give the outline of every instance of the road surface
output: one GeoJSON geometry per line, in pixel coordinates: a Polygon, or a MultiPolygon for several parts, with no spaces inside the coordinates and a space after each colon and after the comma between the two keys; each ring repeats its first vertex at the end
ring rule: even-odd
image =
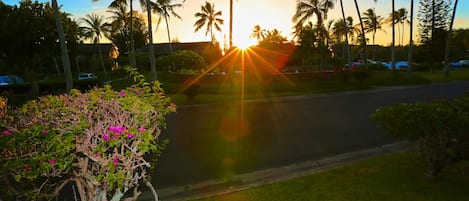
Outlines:
{"type": "Polygon", "coordinates": [[[348,92],[302,97],[291,97],[253,101],[247,101],[243,104],[237,103],[231,103],[185,106],[178,108],[178,112],[168,116],[167,123],[167,129],[163,131],[163,138],[168,138],[170,143],[159,159],[157,169],[153,176],[153,182],[157,188],[162,188],[195,183],[210,179],[229,179],[231,175],[292,164],[307,160],[313,160],[348,152],[382,145],[396,141],[386,136],[384,132],[376,127],[376,122],[369,121],[369,115],[379,107],[405,102],[426,101],[439,98],[451,98],[463,95],[465,90],[469,89],[469,82],[456,82],[445,84],[439,84],[411,87],[383,88],[370,91],[348,92]]]}

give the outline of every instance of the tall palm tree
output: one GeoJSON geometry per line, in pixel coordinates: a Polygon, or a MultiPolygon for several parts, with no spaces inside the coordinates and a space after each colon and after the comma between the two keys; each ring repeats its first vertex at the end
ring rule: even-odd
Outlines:
{"type": "MultiPolygon", "coordinates": [[[[123,6],[121,5],[129,5],[130,9],[130,24],[129,28],[130,36],[130,43],[129,54],[131,66],[136,66],[136,62],[134,53],[135,53],[134,37],[133,24],[134,17],[133,16],[133,0],[129,0],[129,3],[127,3],[127,0],[113,0],[109,6],[107,7],[112,8],[118,8],[123,6]]],[[[96,1],[98,0],[94,0],[92,1],[96,1]]]]}
{"type": "Polygon", "coordinates": [[[318,30],[315,37],[318,39],[317,48],[320,48],[321,59],[320,64],[321,68],[326,64],[324,59],[326,55],[322,55],[327,51],[326,42],[326,36],[322,30],[324,30],[324,25],[323,21],[327,18],[327,14],[329,10],[333,8],[334,4],[331,0],[297,0],[296,11],[292,19],[295,23],[295,29],[300,30],[302,29],[304,24],[311,18],[316,17],[316,29],[318,30]]]}
{"type": "Polygon", "coordinates": [[[452,31],[457,8],[458,0],[455,0],[454,4],[453,11],[450,23],[449,30],[447,34],[446,44],[445,55],[445,63],[444,72],[447,77],[449,74],[449,64],[450,48],[452,31]]]}
{"type": "Polygon", "coordinates": [[[364,60],[365,68],[367,68],[367,64],[366,60],[367,58],[367,45],[366,41],[365,32],[363,21],[361,16],[359,6],[357,0],[354,0],[355,5],[356,9],[359,19],[360,23],[361,31],[362,42],[364,46],[364,60]]]}
{"type": "Polygon", "coordinates": [[[258,40],[258,42],[262,41],[266,36],[267,32],[266,30],[261,28],[260,25],[255,25],[252,31],[252,34],[249,36],[252,38],[254,38],[258,40]]]}
{"type": "MultiPolygon", "coordinates": [[[[375,44],[375,38],[376,32],[382,28],[381,23],[382,25],[382,17],[377,15],[376,14],[374,10],[375,9],[368,9],[362,14],[364,15],[363,20],[365,27],[365,32],[370,33],[371,31],[372,35],[372,42],[374,46],[375,44]]],[[[375,47],[373,47],[372,58],[374,61],[375,57],[375,47]]]]}
{"type": "Polygon", "coordinates": [[[130,30],[134,31],[133,30],[133,25],[131,28],[129,23],[130,21],[134,22],[135,18],[129,18],[130,14],[127,10],[127,5],[125,1],[121,1],[118,5],[113,5],[107,12],[111,14],[111,16],[107,17],[112,21],[110,24],[111,29],[111,33],[114,32],[119,32],[128,39],[129,43],[126,43],[126,47],[128,54],[130,64],[133,65],[133,57],[131,53],[130,42],[130,30]]]}
{"type": "Polygon", "coordinates": [[[342,45],[343,53],[343,59],[346,60],[345,55],[347,54],[345,54],[347,50],[345,49],[349,47],[345,44],[348,44],[346,37],[348,30],[347,26],[344,22],[343,19],[338,19],[340,20],[335,21],[332,28],[332,33],[338,41],[337,42],[342,45]]]}
{"type": "Polygon", "coordinates": [[[316,22],[317,27],[321,27],[323,24],[324,17],[326,16],[328,11],[333,8],[333,2],[330,0],[297,0],[296,11],[296,12],[293,17],[293,21],[296,22],[296,27],[301,27],[311,18],[315,16],[316,16],[317,21],[316,22]]]}
{"type": "Polygon", "coordinates": [[[99,56],[101,68],[102,68],[105,76],[107,79],[107,72],[104,63],[102,54],[101,49],[99,45],[102,37],[108,37],[110,29],[110,24],[106,23],[104,17],[97,14],[87,14],[84,18],[80,18],[80,19],[84,24],[85,25],[82,30],[87,39],[91,39],[96,46],[99,56]]]}
{"type": "Polygon", "coordinates": [[[233,45],[233,0],[230,0],[230,13],[229,30],[229,48],[231,49],[233,45]]]}
{"type": "Polygon", "coordinates": [[[155,52],[153,44],[153,37],[152,18],[152,6],[154,3],[150,0],[139,0],[143,10],[147,12],[148,34],[148,39],[149,55],[151,72],[151,76],[153,81],[157,80],[156,64],[155,59],[155,52]]]}
{"type": "Polygon", "coordinates": [[[395,71],[395,22],[395,14],[394,16],[395,10],[395,2],[396,1],[392,0],[392,13],[391,17],[392,27],[392,36],[391,53],[391,67],[392,71],[395,71]]]}
{"type": "Polygon", "coordinates": [[[155,4],[153,6],[153,11],[164,17],[166,25],[168,38],[168,42],[170,51],[171,54],[173,50],[173,48],[172,50],[170,31],[169,26],[169,19],[171,15],[179,19],[183,19],[175,12],[175,8],[178,8],[183,7],[183,2],[184,4],[185,0],[181,3],[177,3],[173,4],[172,3],[173,0],[156,0],[155,4]]]}
{"type": "Polygon", "coordinates": [[[400,44],[403,45],[403,41],[405,30],[405,23],[408,22],[408,16],[407,18],[408,12],[405,8],[401,8],[396,11],[397,13],[397,18],[396,20],[398,24],[402,27],[402,36],[399,32],[400,38],[400,44]]]}
{"type": "Polygon", "coordinates": [[[215,5],[210,3],[206,1],[205,5],[201,6],[201,12],[197,12],[194,16],[199,19],[194,24],[195,28],[195,32],[199,31],[203,26],[206,26],[206,30],[205,35],[209,34],[209,32],[211,36],[211,40],[212,44],[216,42],[215,36],[213,32],[214,27],[217,31],[221,31],[221,25],[223,25],[224,21],[224,20],[220,18],[222,14],[222,11],[216,11],[215,9],[215,5]]]}
{"type": "Polygon", "coordinates": [[[51,0],[51,3],[54,11],[54,15],[58,32],[61,51],[62,65],[63,63],[66,81],[66,88],[67,94],[72,89],[73,85],[71,69],[70,63],[67,46],[65,42],[65,38],[62,24],[60,16],[59,11],[57,0],[51,0]]]}
{"type": "Polygon", "coordinates": [[[408,74],[411,75],[412,71],[412,66],[413,58],[412,60],[413,52],[413,44],[414,46],[413,37],[413,24],[414,6],[414,0],[411,0],[410,13],[410,31],[409,42],[408,59],[408,74]]]}
{"type": "MultiPolygon", "coordinates": [[[[347,60],[350,67],[351,67],[352,64],[351,55],[348,36],[348,31],[345,32],[345,37],[347,52],[347,60]]],[[[343,2],[344,1],[340,0],[341,10],[343,21],[344,26],[348,25],[347,24],[344,10],[343,2]]]]}

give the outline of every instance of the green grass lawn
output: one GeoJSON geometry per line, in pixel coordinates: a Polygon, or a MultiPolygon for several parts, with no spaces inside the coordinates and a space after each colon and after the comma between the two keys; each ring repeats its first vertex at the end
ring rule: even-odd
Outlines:
{"type": "MultiPolygon", "coordinates": [[[[411,77],[405,72],[374,71],[370,77],[362,82],[358,82],[351,77],[344,78],[333,74],[329,76],[315,78],[305,77],[304,74],[272,77],[264,76],[259,76],[262,81],[256,80],[259,77],[253,76],[247,77],[244,85],[242,86],[240,76],[230,81],[224,76],[217,81],[201,81],[200,90],[193,100],[189,100],[181,92],[183,80],[191,77],[186,76],[174,75],[167,72],[159,72],[158,77],[166,92],[173,100],[178,105],[214,103],[244,100],[271,98],[289,96],[301,96],[324,93],[359,90],[366,90],[384,86],[397,86],[421,84],[427,84],[437,82],[443,82],[459,80],[469,80],[469,71],[465,70],[459,71],[452,71],[448,77],[444,76],[443,72],[437,71],[414,72],[411,77]]],[[[124,70],[120,71],[109,73],[109,79],[115,80],[111,83],[114,89],[119,90],[130,86],[134,81],[130,78],[126,77],[124,70]]],[[[22,103],[31,98],[24,94],[14,94],[7,97],[11,103],[22,103]]],[[[148,79],[151,77],[149,72],[143,72],[148,79]]]]}
{"type": "Polygon", "coordinates": [[[459,80],[469,80],[469,71],[452,71],[449,77],[444,76],[442,72],[414,72],[411,77],[405,72],[397,72],[393,73],[386,71],[375,71],[371,76],[362,83],[358,83],[351,78],[344,80],[340,78],[332,78],[316,80],[294,80],[274,81],[267,83],[246,83],[244,90],[244,96],[242,97],[241,83],[201,83],[200,91],[193,100],[188,100],[183,94],[178,93],[183,86],[176,83],[167,83],[163,80],[165,90],[168,91],[171,97],[177,105],[197,104],[223,102],[230,101],[257,99],[290,96],[301,96],[322,93],[326,93],[346,91],[375,89],[376,87],[391,86],[398,86],[424,84],[428,84],[438,82],[443,82],[459,80]]]}
{"type": "Polygon", "coordinates": [[[401,153],[376,158],[303,177],[286,181],[258,187],[225,195],[198,200],[202,201],[287,201],[390,201],[465,201],[469,200],[469,161],[464,161],[449,165],[445,170],[442,176],[433,180],[428,179],[425,174],[423,168],[420,164],[420,160],[416,153],[401,153]]]}

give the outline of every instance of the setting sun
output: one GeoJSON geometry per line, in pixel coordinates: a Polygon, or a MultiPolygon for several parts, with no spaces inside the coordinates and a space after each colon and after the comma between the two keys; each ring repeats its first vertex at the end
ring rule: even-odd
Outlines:
{"type": "Polygon", "coordinates": [[[243,49],[243,50],[248,48],[252,46],[254,46],[258,43],[253,39],[250,38],[242,40],[238,41],[235,41],[235,46],[237,46],[239,48],[243,49]]]}

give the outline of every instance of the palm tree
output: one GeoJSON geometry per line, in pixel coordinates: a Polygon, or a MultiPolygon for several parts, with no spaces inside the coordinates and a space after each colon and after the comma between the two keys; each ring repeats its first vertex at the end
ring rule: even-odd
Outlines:
{"type": "Polygon", "coordinates": [[[320,30],[324,30],[324,25],[323,21],[327,18],[327,12],[332,9],[334,4],[331,0],[297,0],[296,11],[292,19],[295,23],[295,28],[297,31],[302,29],[304,24],[311,18],[315,16],[317,20],[316,23],[316,29],[319,30],[315,37],[320,40],[317,41],[319,42],[316,47],[320,48],[321,59],[320,66],[322,67],[327,64],[324,61],[325,55],[323,55],[327,49],[326,48],[326,36],[323,31],[320,30]]]}
{"type": "Polygon", "coordinates": [[[84,23],[83,32],[87,39],[91,39],[96,46],[98,51],[101,66],[103,70],[105,76],[107,79],[107,73],[105,68],[102,54],[101,49],[99,46],[101,37],[108,37],[110,29],[110,25],[109,24],[105,22],[105,18],[104,17],[97,14],[87,14],[84,18],[80,18],[80,20],[84,23]]]}
{"type": "Polygon", "coordinates": [[[157,0],[155,4],[153,6],[153,11],[164,17],[166,25],[168,38],[168,42],[170,51],[171,54],[173,50],[173,48],[172,50],[170,31],[169,26],[169,19],[171,15],[179,19],[182,19],[173,9],[183,7],[183,2],[184,4],[185,0],[181,3],[172,4],[172,0],[157,0]]]}
{"type": "MultiPolygon", "coordinates": [[[[350,67],[352,64],[351,58],[351,54],[349,44],[348,35],[348,31],[345,32],[345,37],[347,52],[347,60],[350,67]]],[[[341,10],[343,21],[344,26],[346,26],[347,25],[346,20],[344,9],[343,2],[344,1],[340,0],[341,10]]]]}
{"type": "Polygon", "coordinates": [[[155,52],[153,44],[153,37],[152,18],[152,6],[154,3],[149,0],[139,0],[143,10],[147,12],[148,34],[149,44],[148,42],[149,52],[150,65],[152,78],[153,81],[157,80],[156,64],[155,59],[155,52]]]}
{"type": "Polygon", "coordinates": [[[404,8],[399,8],[397,12],[397,16],[396,23],[401,24],[402,28],[402,36],[399,32],[400,38],[400,44],[403,45],[403,40],[405,31],[405,27],[404,27],[406,22],[408,21],[407,17],[408,11],[404,8]]]}
{"type": "Polygon", "coordinates": [[[229,48],[231,49],[233,45],[233,33],[232,35],[233,31],[233,0],[230,0],[230,14],[229,31],[229,48]]]}
{"type": "Polygon", "coordinates": [[[252,31],[252,34],[249,36],[252,38],[256,38],[258,41],[259,42],[263,40],[266,36],[267,32],[266,30],[261,28],[260,25],[255,25],[252,31]]]}
{"type": "MultiPolygon", "coordinates": [[[[134,31],[133,30],[133,26],[131,27],[130,28],[129,22],[135,20],[135,18],[130,19],[130,14],[127,10],[127,6],[125,1],[121,1],[118,5],[113,5],[108,12],[112,15],[108,17],[112,21],[110,25],[111,29],[111,33],[118,32],[119,32],[127,38],[130,38],[130,30],[134,31]]],[[[129,43],[126,43],[126,48],[128,53],[130,65],[131,64],[132,66],[133,62],[132,55],[130,54],[131,50],[130,45],[129,43]]],[[[130,41],[130,39],[127,40],[130,41]]]]}
{"type": "Polygon", "coordinates": [[[408,74],[411,75],[412,71],[412,66],[413,58],[412,60],[413,48],[413,22],[414,4],[414,0],[411,0],[410,13],[410,34],[409,43],[408,60],[408,74]]]}
{"type": "Polygon", "coordinates": [[[450,48],[452,31],[457,8],[458,0],[455,0],[454,4],[453,11],[450,23],[449,30],[447,34],[446,44],[445,55],[445,63],[444,72],[447,77],[449,74],[449,60],[450,48]]]}
{"type": "Polygon", "coordinates": [[[213,31],[214,27],[217,31],[221,31],[221,25],[223,25],[224,21],[224,20],[220,18],[222,14],[222,11],[216,11],[213,2],[211,5],[210,3],[206,1],[204,6],[201,6],[201,12],[197,12],[194,16],[199,19],[194,24],[195,28],[195,32],[199,31],[203,26],[206,26],[206,30],[205,35],[206,35],[206,37],[209,32],[211,36],[211,42],[215,44],[215,37],[213,31]]]}
{"type": "MultiPolygon", "coordinates": [[[[362,14],[364,15],[363,20],[365,27],[365,32],[370,33],[371,31],[372,35],[372,42],[374,46],[375,44],[375,36],[377,31],[383,27],[381,25],[382,21],[382,17],[377,15],[376,14],[374,10],[375,9],[368,9],[362,14]]],[[[374,60],[375,58],[375,46],[373,49],[372,59],[374,60]]]]}
{"type": "MultiPolygon", "coordinates": [[[[129,2],[128,4],[130,8],[130,24],[129,28],[130,36],[130,49],[129,54],[131,66],[136,66],[136,62],[134,53],[135,53],[134,41],[133,20],[133,0],[129,0],[129,2]]],[[[107,7],[111,8],[115,8],[114,9],[122,7],[124,4],[126,7],[127,3],[127,0],[113,0],[109,6],[107,7]]],[[[94,0],[92,1],[96,1],[98,0],[94,0]]]]}
{"type": "Polygon", "coordinates": [[[391,53],[391,67],[392,71],[395,71],[395,22],[395,14],[394,16],[395,10],[395,2],[396,1],[392,0],[392,12],[391,16],[392,28],[392,36],[391,53]]]}
{"type": "Polygon", "coordinates": [[[316,23],[317,27],[321,27],[323,24],[324,16],[327,15],[327,12],[334,7],[332,1],[328,0],[297,0],[296,12],[294,16],[293,17],[293,21],[296,22],[296,27],[301,27],[311,18],[315,15],[316,15],[317,21],[316,23]]]}
{"type": "Polygon", "coordinates": [[[54,11],[54,15],[58,32],[60,45],[61,50],[62,62],[64,66],[64,69],[66,81],[66,88],[67,94],[72,89],[73,85],[71,69],[70,63],[67,46],[65,42],[65,38],[62,23],[60,17],[58,5],[57,0],[52,0],[51,3],[54,11]]]}
{"type": "Polygon", "coordinates": [[[364,47],[364,58],[365,68],[367,68],[367,61],[366,63],[367,55],[367,45],[366,41],[364,25],[363,22],[360,12],[357,0],[354,0],[355,5],[357,13],[359,18],[361,30],[361,34],[362,40],[364,47]]]}
{"type": "Polygon", "coordinates": [[[342,44],[343,54],[343,59],[346,60],[345,56],[345,52],[349,50],[346,50],[347,47],[348,49],[348,38],[346,38],[346,35],[348,35],[348,29],[346,23],[344,23],[343,19],[338,19],[340,20],[335,21],[332,28],[332,33],[338,41],[339,44],[342,44]]]}

